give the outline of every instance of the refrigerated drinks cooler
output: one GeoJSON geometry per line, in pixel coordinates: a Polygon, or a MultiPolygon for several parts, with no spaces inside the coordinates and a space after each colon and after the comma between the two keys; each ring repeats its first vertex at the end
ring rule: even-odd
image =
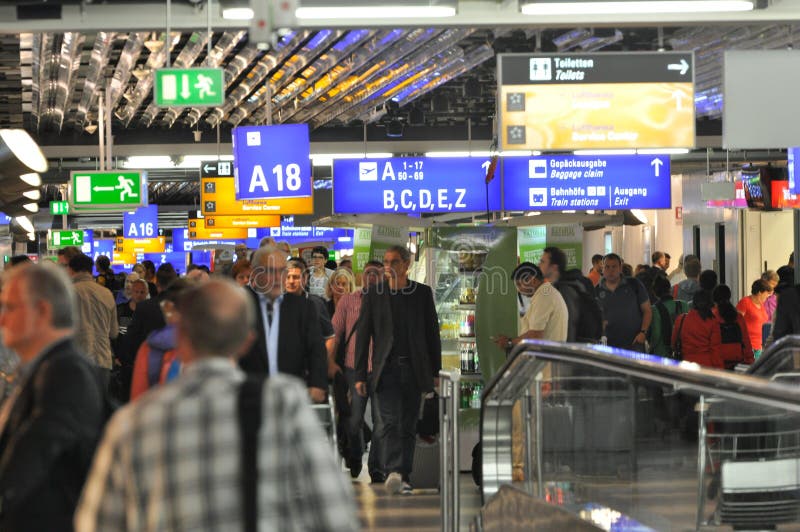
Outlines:
{"type": "Polygon", "coordinates": [[[461,383],[460,442],[461,470],[470,470],[471,451],[478,438],[480,398],[484,385],[504,363],[506,354],[491,341],[490,337],[500,334],[516,337],[518,318],[516,292],[510,276],[517,263],[516,229],[483,227],[454,227],[429,229],[423,244],[426,250],[426,282],[433,288],[442,344],[442,367],[446,370],[459,370],[462,375],[461,383]]]}

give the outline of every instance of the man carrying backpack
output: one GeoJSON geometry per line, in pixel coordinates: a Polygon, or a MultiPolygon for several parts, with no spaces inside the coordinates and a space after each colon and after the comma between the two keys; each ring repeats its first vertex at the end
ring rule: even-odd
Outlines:
{"type": "Polygon", "coordinates": [[[667,358],[672,358],[671,338],[673,326],[678,315],[688,312],[688,302],[673,299],[671,292],[671,284],[665,276],[659,275],[654,278],[652,284],[652,292],[657,297],[657,301],[653,306],[653,316],[650,326],[649,334],[650,352],[659,356],[667,358]]]}

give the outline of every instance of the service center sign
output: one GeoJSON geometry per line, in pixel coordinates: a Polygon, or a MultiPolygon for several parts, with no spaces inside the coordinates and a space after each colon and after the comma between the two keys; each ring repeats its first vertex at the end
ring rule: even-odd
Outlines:
{"type": "Polygon", "coordinates": [[[606,52],[591,54],[498,54],[499,105],[501,149],[506,150],[551,150],[649,148],[692,148],[695,144],[694,60],[692,52],[635,52],[617,53],[606,52]]]}
{"type": "MultiPolygon", "coordinates": [[[[334,212],[338,214],[365,213],[418,213],[479,212],[487,210],[487,190],[485,178],[490,162],[488,158],[419,158],[357,159],[333,160],[333,190],[334,212]]],[[[500,210],[500,179],[495,179],[488,186],[489,201],[488,209],[492,211],[500,210]]]]}
{"type": "Polygon", "coordinates": [[[627,155],[599,156],[558,156],[516,157],[506,158],[503,163],[504,189],[504,210],[559,210],[652,209],[671,208],[670,175],[670,161],[668,156],[627,155]]]}
{"type": "Polygon", "coordinates": [[[308,197],[312,196],[312,175],[311,171],[309,130],[307,124],[287,124],[289,125],[236,127],[233,131],[234,174],[237,200],[277,198],[308,197]]]}

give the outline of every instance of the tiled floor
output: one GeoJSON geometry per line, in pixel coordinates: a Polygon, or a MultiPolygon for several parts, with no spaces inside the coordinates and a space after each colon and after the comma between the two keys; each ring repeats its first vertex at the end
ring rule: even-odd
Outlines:
{"type": "MultiPolygon", "coordinates": [[[[370,484],[368,475],[363,471],[359,479],[353,481],[354,490],[359,507],[359,515],[364,531],[441,531],[440,497],[437,490],[415,490],[414,495],[387,495],[382,484],[370,484]]],[[[468,529],[469,523],[478,512],[480,505],[480,495],[469,474],[463,474],[461,480],[461,529],[468,529]]]]}

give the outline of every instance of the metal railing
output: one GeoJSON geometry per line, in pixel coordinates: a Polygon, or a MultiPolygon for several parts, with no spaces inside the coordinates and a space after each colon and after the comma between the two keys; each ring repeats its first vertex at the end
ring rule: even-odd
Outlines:
{"type": "MultiPolygon", "coordinates": [[[[659,357],[602,346],[557,343],[542,341],[527,341],[516,347],[505,364],[488,383],[482,396],[481,419],[482,466],[482,494],[484,504],[503,485],[512,483],[512,411],[514,404],[520,400],[526,440],[524,471],[526,489],[540,497],[545,493],[542,484],[542,385],[533,385],[542,380],[542,370],[549,363],[564,363],[597,370],[678,391],[693,392],[700,396],[701,408],[704,395],[756,404],[800,414],[800,390],[760,378],[700,367],[696,364],[665,359],[659,357]]],[[[442,531],[459,530],[458,435],[459,375],[442,371],[440,384],[441,410],[442,531]]],[[[702,467],[703,457],[699,457],[698,466],[702,467]]]]}

